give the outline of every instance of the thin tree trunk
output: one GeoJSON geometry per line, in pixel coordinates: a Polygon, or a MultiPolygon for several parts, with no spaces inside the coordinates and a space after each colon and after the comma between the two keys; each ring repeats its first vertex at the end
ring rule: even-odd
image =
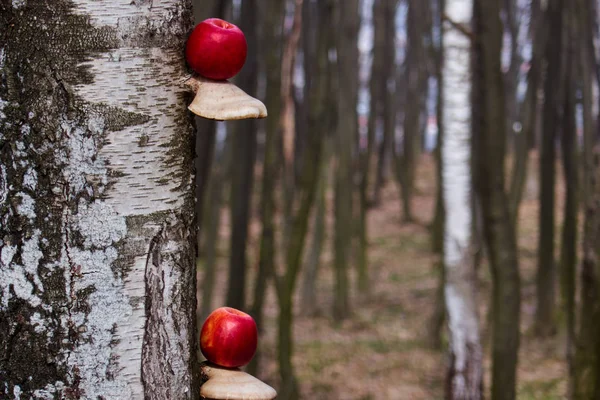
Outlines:
{"type": "Polygon", "coordinates": [[[196,163],[196,201],[197,235],[198,257],[202,251],[201,240],[203,228],[204,218],[203,207],[204,209],[205,198],[209,183],[211,174],[211,167],[213,163],[213,159],[216,135],[216,122],[212,120],[196,117],[196,128],[199,133],[196,139],[196,153],[198,156],[195,161],[196,163]]]}
{"type": "MultiPolygon", "coordinates": [[[[425,33],[424,27],[427,13],[427,1],[417,0],[409,0],[407,23],[407,33],[408,47],[406,53],[405,91],[404,114],[404,130],[402,150],[402,155],[397,158],[397,176],[399,177],[402,195],[403,220],[410,223],[414,220],[411,206],[416,170],[416,164],[420,148],[420,123],[423,109],[421,100],[427,93],[427,76],[425,52],[423,44],[425,33]]],[[[388,33],[391,38],[393,47],[394,31],[393,27],[388,33]]],[[[393,135],[395,123],[389,127],[393,135]]]]}
{"type": "MultiPolygon", "coordinates": [[[[562,301],[566,318],[566,355],[569,373],[570,377],[574,376],[574,348],[575,328],[576,274],[578,226],[577,222],[578,212],[578,198],[579,185],[576,138],[577,134],[577,125],[575,113],[577,91],[576,84],[576,69],[578,62],[576,50],[577,46],[577,23],[575,19],[574,6],[568,4],[565,18],[566,54],[565,89],[563,103],[564,122],[561,139],[562,161],[564,173],[565,191],[564,215],[563,219],[560,266],[561,274],[562,301]]],[[[569,387],[569,398],[572,398],[573,388],[569,387]]]]}
{"type": "Polygon", "coordinates": [[[186,74],[182,48],[192,25],[189,2],[176,0],[155,1],[152,10],[146,5],[81,0],[29,1],[0,3],[0,184],[0,377],[0,398],[192,399],[198,391],[195,349],[195,236],[193,172],[193,132],[186,106],[188,96],[178,84],[186,74]]]}
{"type": "Polygon", "coordinates": [[[514,125],[517,121],[519,106],[517,99],[517,95],[519,79],[519,73],[522,61],[520,56],[521,50],[519,46],[518,36],[519,30],[519,20],[517,11],[518,7],[517,0],[503,0],[504,28],[504,32],[508,34],[510,41],[510,62],[509,67],[504,75],[505,81],[505,102],[507,121],[505,125],[506,129],[506,138],[509,143],[515,140],[515,134],[514,125]]]}
{"type": "Polygon", "coordinates": [[[492,400],[513,400],[516,396],[516,369],[518,360],[520,309],[520,284],[515,229],[511,224],[505,184],[504,168],[506,147],[505,130],[505,117],[503,77],[501,69],[502,25],[500,18],[500,0],[475,0],[476,44],[475,50],[477,70],[473,74],[478,83],[474,101],[481,106],[479,119],[475,121],[479,147],[479,180],[476,184],[476,190],[481,201],[483,228],[493,281],[492,386],[492,400]]]}
{"type": "MultiPolygon", "coordinates": [[[[277,140],[280,130],[280,119],[282,102],[280,97],[281,89],[281,59],[283,36],[283,23],[286,0],[269,0],[262,11],[265,16],[264,24],[266,28],[262,38],[262,42],[271,44],[269,50],[264,52],[266,75],[267,73],[266,103],[269,114],[266,124],[262,183],[260,213],[262,220],[262,228],[258,266],[258,273],[255,281],[253,302],[250,312],[253,316],[259,329],[263,330],[263,309],[267,286],[274,271],[275,253],[276,246],[275,239],[275,201],[274,194],[278,173],[279,161],[277,151],[277,140]]],[[[252,374],[256,374],[260,365],[261,354],[260,347],[246,370],[252,374]]]]}
{"type": "Polygon", "coordinates": [[[583,254],[581,274],[581,287],[579,307],[579,321],[575,359],[575,375],[573,384],[575,400],[595,400],[600,398],[600,262],[600,249],[598,245],[600,241],[600,146],[596,145],[591,159],[587,159],[585,164],[588,171],[588,196],[585,201],[585,211],[583,241],[583,254]]]}
{"type": "MultiPolygon", "coordinates": [[[[296,210],[291,220],[289,240],[287,246],[285,258],[286,271],[283,277],[276,279],[280,310],[278,325],[278,352],[279,366],[282,383],[279,396],[284,399],[297,400],[300,394],[292,363],[293,347],[292,331],[293,323],[293,297],[296,281],[299,273],[308,225],[309,215],[316,196],[322,143],[322,139],[330,122],[327,113],[330,88],[330,68],[328,68],[328,55],[332,42],[331,31],[326,22],[331,20],[333,4],[328,1],[322,1],[315,5],[319,10],[317,23],[318,35],[316,57],[310,71],[305,71],[314,81],[309,94],[305,100],[309,105],[306,144],[306,148],[303,152],[304,159],[302,163],[303,167],[298,178],[298,187],[296,191],[297,207],[291,207],[296,210]]],[[[301,12],[302,2],[297,0],[296,7],[296,12],[301,12]]]]}
{"type": "MultiPolygon", "coordinates": [[[[450,360],[447,378],[446,399],[482,399],[483,370],[476,301],[474,269],[471,254],[471,227],[472,219],[470,203],[471,184],[470,179],[470,147],[469,142],[471,134],[470,117],[470,65],[469,56],[471,44],[470,38],[447,22],[444,26],[443,41],[444,62],[443,71],[443,123],[446,130],[442,150],[444,203],[446,212],[444,258],[446,275],[445,297],[449,322],[450,344],[449,342],[450,360]]],[[[467,25],[471,22],[472,5],[469,1],[446,0],[445,15],[454,23],[467,25]]]]}
{"type": "Polygon", "coordinates": [[[381,112],[382,80],[382,70],[385,60],[385,16],[383,4],[383,0],[373,0],[372,22],[374,33],[371,70],[370,74],[369,87],[370,100],[367,127],[367,149],[361,154],[360,165],[359,204],[359,239],[358,262],[358,275],[357,288],[359,293],[368,296],[370,289],[368,270],[368,229],[367,216],[370,205],[369,194],[369,185],[374,153],[376,146],[376,131],[377,121],[381,112]]]}
{"type": "Polygon", "coordinates": [[[554,315],[555,311],[555,301],[556,272],[554,256],[555,250],[554,240],[555,222],[555,181],[556,141],[562,113],[563,73],[562,69],[563,55],[563,0],[549,0],[546,13],[550,27],[546,51],[547,72],[544,87],[543,134],[539,169],[540,173],[539,216],[538,266],[536,283],[537,293],[537,307],[535,317],[535,333],[540,336],[548,336],[554,334],[556,327],[554,315]]]}
{"type": "Polygon", "coordinates": [[[314,53],[313,46],[315,30],[311,29],[313,9],[309,3],[302,0],[294,0],[295,9],[300,11],[294,13],[292,29],[287,39],[282,59],[282,73],[281,98],[283,103],[281,121],[281,148],[283,155],[283,164],[282,168],[283,182],[282,196],[283,204],[283,247],[286,248],[289,240],[292,220],[295,188],[297,179],[296,171],[300,170],[300,138],[304,136],[307,130],[308,108],[305,99],[311,87],[311,76],[305,72],[304,88],[302,98],[295,92],[293,83],[296,64],[296,55],[299,43],[302,38],[303,65],[305,71],[310,69],[309,60],[313,59],[314,53]]]}
{"type": "Polygon", "coordinates": [[[358,34],[360,22],[358,0],[346,0],[336,8],[337,25],[336,34],[337,66],[337,75],[340,83],[337,90],[337,126],[335,138],[335,203],[334,256],[335,284],[333,308],[333,319],[338,322],[350,316],[350,309],[348,275],[348,267],[352,235],[352,226],[353,171],[352,158],[353,142],[357,136],[358,126],[357,104],[358,100],[358,34]]]}
{"type": "MultiPolygon", "coordinates": [[[[381,192],[387,181],[389,158],[391,152],[392,132],[382,128],[383,136],[378,149],[378,154],[376,168],[376,173],[373,192],[372,201],[373,206],[379,206],[381,203],[381,192]]],[[[383,112],[384,116],[385,112],[383,112]]]]}
{"type": "Polygon", "coordinates": [[[594,55],[593,36],[593,24],[590,20],[590,14],[595,12],[593,5],[593,0],[579,0],[577,3],[576,14],[575,18],[579,21],[583,21],[579,30],[578,43],[579,67],[582,102],[583,126],[583,138],[582,177],[583,186],[582,195],[585,200],[587,197],[588,190],[587,186],[590,181],[588,175],[589,169],[585,167],[585,163],[592,159],[592,152],[594,145],[594,135],[596,131],[595,122],[592,109],[593,99],[593,70],[597,69],[594,55]]]}
{"type": "MultiPolygon", "coordinates": [[[[326,223],[325,219],[327,206],[326,201],[326,195],[328,179],[328,169],[321,167],[317,197],[316,211],[314,217],[313,236],[305,271],[301,293],[301,314],[307,316],[315,316],[319,313],[316,296],[316,287],[318,272],[320,268],[322,250],[326,234],[326,223]]],[[[326,148],[330,146],[325,145],[324,153],[321,161],[324,165],[328,165],[329,159],[326,148]]]]}
{"type": "MultiPolygon", "coordinates": [[[[432,251],[440,256],[435,266],[438,274],[438,286],[437,286],[434,310],[429,322],[429,341],[432,347],[436,348],[440,348],[442,344],[442,335],[446,314],[445,310],[446,308],[444,296],[445,279],[444,256],[444,249],[445,213],[443,191],[443,175],[442,152],[444,134],[443,115],[443,77],[442,73],[443,65],[443,41],[442,38],[434,51],[435,63],[435,70],[437,82],[437,103],[436,116],[438,128],[436,148],[434,153],[436,165],[436,177],[437,183],[435,213],[431,227],[432,251]]],[[[436,16],[435,25],[441,29],[443,22],[442,14],[444,7],[445,0],[437,0],[436,7],[436,16]]]]}
{"type": "MultiPolygon", "coordinates": [[[[393,104],[394,92],[389,90],[391,83],[395,78],[395,45],[394,41],[396,6],[397,8],[397,0],[382,0],[379,6],[381,14],[375,24],[379,23],[383,23],[382,34],[382,42],[383,58],[379,66],[381,73],[381,78],[376,79],[375,84],[379,85],[377,92],[379,99],[374,101],[380,102],[381,115],[374,114],[373,129],[377,133],[378,117],[381,118],[381,123],[383,135],[379,148],[373,197],[373,205],[379,205],[381,201],[381,191],[387,182],[387,178],[390,160],[393,153],[393,149],[396,114],[396,110],[393,104]]],[[[377,105],[375,105],[375,111],[377,111],[377,105]]],[[[376,12],[374,4],[374,13],[376,12]]]]}
{"type": "Polygon", "coordinates": [[[532,57],[530,63],[530,69],[527,76],[527,91],[519,112],[519,118],[522,128],[516,135],[515,140],[514,162],[510,181],[509,198],[509,205],[512,225],[517,227],[520,203],[522,199],[527,177],[527,169],[529,156],[530,144],[534,139],[538,120],[538,94],[543,70],[542,66],[544,59],[543,55],[547,29],[547,25],[541,11],[540,0],[532,0],[531,5],[531,16],[530,31],[532,35],[532,57]]]}
{"type": "Polygon", "coordinates": [[[202,299],[198,315],[198,322],[200,326],[213,309],[212,302],[214,291],[216,269],[217,248],[219,237],[219,233],[223,195],[225,187],[225,180],[228,175],[227,168],[230,164],[231,140],[231,136],[229,136],[222,151],[223,154],[219,157],[215,157],[213,164],[219,164],[211,166],[211,176],[208,183],[207,192],[208,197],[203,212],[205,215],[205,237],[203,241],[203,254],[204,262],[201,294],[199,290],[198,296],[202,299]]]}
{"type": "Polygon", "coordinates": [[[594,144],[595,129],[592,114],[591,82],[593,75],[591,68],[596,62],[592,52],[593,46],[588,45],[593,37],[592,23],[585,16],[596,10],[593,0],[581,0],[576,3],[576,20],[585,22],[580,27],[579,45],[579,54],[582,91],[584,133],[582,158],[583,162],[583,199],[582,203],[584,208],[582,265],[580,273],[580,294],[574,359],[570,388],[573,390],[573,400],[595,400],[600,398],[600,266],[600,256],[600,189],[600,146],[594,144]]]}
{"type": "MultiPolygon", "coordinates": [[[[233,122],[231,125],[233,130],[232,151],[230,208],[231,212],[231,236],[229,278],[226,305],[240,309],[245,309],[246,281],[246,253],[248,232],[254,176],[254,167],[256,156],[256,138],[257,122],[253,119],[233,122]]],[[[240,27],[245,34],[248,45],[248,54],[246,62],[237,79],[237,83],[243,90],[252,95],[256,95],[258,70],[257,49],[258,44],[257,35],[257,20],[256,0],[243,0],[241,12],[242,18],[240,27]]]]}

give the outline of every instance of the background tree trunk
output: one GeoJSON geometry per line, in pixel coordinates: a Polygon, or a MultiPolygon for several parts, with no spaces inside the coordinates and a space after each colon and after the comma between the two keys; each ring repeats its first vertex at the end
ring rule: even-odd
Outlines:
{"type": "Polygon", "coordinates": [[[537,305],[535,321],[535,333],[541,336],[547,336],[553,334],[556,329],[554,314],[555,310],[555,300],[556,272],[554,256],[555,248],[554,244],[555,218],[555,183],[556,141],[561,120],[564,88],[562,83],[564,78],[562,65],[563,61],[563,0],[549,0],[546,15],[550,27],[546,50],[546,60],[547,68],[544,87],[544,102],[541,150],[539,170],[540,174],[540,185],[539,200],[540,204],[539,219],[539,229],[537,287],[537,305]]]}
{"type": "MultiPolygon", "coordinates": [[[[407,35],[408,47],[406,51],[406,67],[404,85],[405,90],[403,139],[401,156],[397,158],[397,173],[400,183],[402,195],[403,218],[405,222],[413,222],[413,218],[411,205],[418,155],[420,151],[421,120],[423,110],[422,99],[427,95],[427,67],[426,50],[423,44],[426,34],[426,23],[429,6],[428,1],[416,0],[409,0],[407,23],[407,35]]],[[[393,40],[395,29],[388,32],[393,40]]],[[[390,128],[393,136],[395,124],[391,124],[390,128]]]]}
{"type": "Polygon", "coordinates": [[[337,75],[340,83],[337,89],[337,97],[338,113],[335,145],[335,206],[334,210],[335,218],[334,244],[335,291],[333,309],[333,316],[335,321],[340,321],[348,317],[350,313],[348,269],[353,226],[352,213],[353,185],[353,144],[358,133],[358,116],[357,112],[358,92],[358,33],[360,22],[358,0],[344,0],[343,4],[339,0],[336,9],[338,23],[336,31],[337,66],[337,75]]]}
{"type": "Polygon", "coordinates": [[[583,254],[581,274],[581,287],[579,307],[579,321],[575,359],[574,400],[594,400],[600,397],[600,249],[599,243],[600,239],[600,146],[596,145],[592,158],[586,160],[587,175],[589,179],[588,186],[589,191],[585,203],[585,211],[583,241],[583,254]]]}
{"type": "Polygon", "coordinates": [[[326,236],[326,220],[325,222],[327,207],[326,194],[329,181],[329,169],[323,167],[329,165],[330,160],[329,153],[330,143],[325,143],[323,151],[322,164],[319,178],[316,209],[314,215],[314,220],[312,241],[307,260],[304,278],[302,283],[301,298],[301,314],[307,316],[316,316],[319,312],[317,301],[317,292],[316,288],[318,273],[320,267],[322,251],[326,236]]]}
{"type": "MultiPolygon", "coordinates": [[[[329,122],[327,102],[331,100],[330,92],[331,72],[328,57],[329,51],[333,44],[332,32],[328,24],[333,15],[333,5],[331,0],[316,4],[306,3],[309,7],[314,6],[318,8],[316,24],[317,30],[315,37],[317,41],[314,61],[305,73],[310,75],[312,82],[306,101],[309,107],[308,112],[307,132],[305,140],[306,147],[303,152],[302,168],[295,193],[296,200],[291,208],[294,212],[291,216],[285,259],[286,270],[282,278],[277,278],[277,289],[280,309],[278,324],[278,352],[279,366],[282,383],[279,396],[284,399],[297,400],[300,394],[292,363],[293,347],[292,329],[293,325],[293,297],[302,259],[310,212],[316,196],[323,137],[326,135],[329,122]]],[[[297,2],[295,7],[302,7],[302,2],[297,2]]],[[[297,8],[295,12],[301,12],[301,9],[297,8]]]]}
{"type": "Polygon", "coordinates": [[[592,159],[592,153],[594,146],[594,138],[596,131],[593,109],[594,100],[593,95],[594,78],[593,74],[596,69],[595,50],[593,42],[593,27],[594,23],[590,16],[596,11],[593,6],[594,0],[578,0],[575,10],[575,18],[578,22],[583,21],[579,27],[577,40],[578,46],[578,53],[581,94],[582,99],[583,131],[583,148],[581,160],[583,191],[582,189],[583,199],[587,198],[587,194],[588,190],[587,186],[591,179],[587,175],[589,170],[586,166],[592,159]]]}
{"type": "Polygon", "coordinates": [[[444,326],[446,309],[444,297],[445,277],[444,256],[445,208],[444,208],[442,151],[444,134],[443,115],[443,77],[442,73],[443,67],[443,17],[443,13],[445,0],[436,0],[434,11],[434,26],[440,30],[440,38],[433,51],[436,78],[437,82],[437,102],[436,115],[438,131],[436,147],[434,151],[437,183],[436,189],[435,212],[431,227],[432,251],[439,256],[436,267],[438,275],[438,280],[434,310],[429,322],[429,341],[432,347],[440,348],[442,344],[442,335],[444,326]]]}
{"type": "MultiPolygon", "coordinates": [[[[281,60],[283,37],[283,24],[286,0],[268,0],[261,10],[261,15],[264,15],[264,30],[262,38],[262,43],[270,43],[269,49],[263,50],[264,61],[267,83],[265,102],[270,116],[266,121],[260,212],[262,223],[257,277],[255,282],[253,303],[250,311],[258,326],[262,331],[263,307],[268,283],[274,272],[276,243],[275,238],[275,190],[280,162],[277,150],[277,143],[280,130],[280,119],[282,102],[280,97],[281,89],[281,60]]],[[[255,375],[260,364],[261,352],[260,347],[248,367],[248,372],[255,375]]]]}
{"type": "Polygon", "coordinates": [[[381,191],[387,181],[387,177],[394,138],[394,132],[396,116],[396,110],[392,103],[394,96],[389,87],[395,79],[395,33],[395,19],[398,0],[381,0],[379,4],[374,3],[373,11],[375,35],[381,35],[375,37],[374,50],[374,59],[377,55],[378,46],[382,51],[378,64],[373,66],[371,79],[375,79],[375,84],[380,86],[374,93],[379,97],[374,102],[371,113],[375,112],[373,121],[372,121],[375,139],[374,147],[379,140],[378,156],[373,196],[373,205],[379,205],[381,201],[381,191]],[[376,71],[376,67],[382,76],[378,77],[373,76],[376,71]],[[380,139],[376,137],[379,130],[383,133],[380,139]],[[381,29],[377,26],[382,23],[381,29]]]}
{"type": "Polygon", "coordinates": [[[367,146],[364,151],[359,147],[359,151],[362,151],[360,162],[359,203],[359,228],[358,273],[357,286],[359,293],[368,295],[370,288],[368,269],[368,231],[367,216],[370,205],[369,193],[374,152],[376,148],[376,133],[377,121],[381,112],[381,104],[380,100],[382,95],[382,72],[385,54],[385,9],[383,4],[384,0],[374,0],[372,8],[373,39],[372,56],[372,61],[369,82],[369,112],[367,124],[367,146]]]}
{"type": "MultiPolygon", "coordinates": [[[[445,295],[449,324],[450,344],[450,361],[447,378],[446,397],[450,399],[482,399],[483,368],[482,363],[483,356],[480,342],[475,292],[475,279],[471,251],[471,231],[472,218],[470,202],[471,185],[470,176],[470,139],[471,135],[470,116],[470,57],[471,39],[447,21],[444,24],[443,43],[444,58],[443,75],[443,122],[445,133],[442,150],[443,194],[446,213],[444,254],[445,278],[445,295]]],[[[455,23],[467,26],[471,22],[472,10],[472,3],[468,1],[445,0],[445,15],[455,23]]]]}
{"type": "Polygon", "coordinates": [[[523,101],[518,111],[518,118],[521,124],[521,130],[516,133],[514,140],[514,159],[510,181],[509,198],[510,213],[513,226],[517,227],[520,206],[525,186],[530,147],[537,130],[538,112],[538,93],[543,74],[544,49],[547,31],[547,25],[541,9],[540,0],[531,0],[531,11],[530,34],[532,38],[532,56],[530,62],[530,69],[527,75],[527,90],[523,101]]]}
{"type": "Polygon", "coordinates": [[[492,400],[515,399],[516,393],[516,371],[519,343],[520,299],[520,283],[515,232],[510,220],[505,181],[504,168],[506,141],[503,75],[501,70],[502,24],[500,20],[501,0],[475,0],[475,49],[477,69],[474,73],[474,80],[478,81],[474,100],[480,107],[479,119],[475,121],[477,138],[480,153],[478,157],[479,180],[476,184],[476,190],[481,201],[483,229],[488,251],[493,283],[492,386],[492,400]]]}
{"type": "Polygon", "coordinates": [[[583,193],[582,204],[584,208],[582,266],[580,272],[580,284],[577,329],[575,341],[574,364],[572,370],[572,380],[570,385],[575,400],[600,399],[600,239],[600,146],[594,140],[596,129],[592,115],[592,75],[597,62],[594,55],[593,36],[594,26],[592,15],[596,15],[596,3],[591,0],[581,0],[576,3],[576,19],[583,22],[579,27],[579,51],[584,131],[582,161],[583,193]]]}
{"type": "MultiPolygon", "coordinates": [[[[232,141],[231,176],[231,195],[229,200],[231,212],[231,235],[229,281],[226,303],[228,306],[240,309],[245,309],[246,281],[246,251],[254,175],[254,166],[256,158],[256,142],[257,122],[253,119],[231,122],[233,133],[232,141]]],[[[241,14],[240,28],[245,34],[248,45],[248,53],[246,62],[236,79],[238,86],[251,96],[256,96],[258,77],[258,62],[257,58],[258,42],[256,0],[243,0],[241,14]]]]}
{"type": "Polygon", "coordinates": [[[185,103],[190,100],[179,83],[186,73],[183,56],[184,41],[192,26],[190,2],[177,0],[146,2],[51,1],[1,2],[0,7],[0,122],[3,127],[0,137],[0,360],[0,397],[122,399],[191,399],[197,397],[198,383],[195,371],[195,230],[193,188],[193,133],[185,103]]]}
{"type": "MultiPolygon", "coordinates": [[[[577,52],[577,29],[578,22],[575,17],[573,4],[568,3],[566,9],[565,23],[566,51],[565,92],[564,90],[563,109],[564,120],[561,138],[562,161],[564,174],[565,196],[561,244],[560,264],[562,296],[562,304],[566,319],[566,355],[569,372],[569,376],[573,376],[573,362],[575,326],[576,276],[578,225],[578,204],[579,178],[577,169],[578,165],[576,106],[577,89],[576,84],[576,70],[578,63],[577,52]]],[[[572,398],[573,389],[569,388],[569,397],[572,398]]]]}
{"type": "Polygon", "coordinates": [[[211,169],[211,175],[207,185],[206,201],[203,207],[204,221],[205,221],[203,229],[205,232],[202,242],[202,246],[201,257],[204,261],[202,266],[203,274],[198,296],[202,299],[198,312],[198,324],[200,327],[213,309],[213,298],[216,274],[216,268],[219,234],[221,222],[221,212],[224,192],[227,185],[228,169],[231,157],[231,135],[229,134],[225,142],[221,151],[215,151],[215,155],[211,169]]]}
{"type": "Polygon", "coordinates": [[[520,25],[517,11],[518,5],[518,0],[503,0],[502,4],[503,18],[503,26],[504,34],[508,36],[510,45],[509,52],[509,63],[508,68],[504,74],[505,90],[505,104],[507,121],[505,125],[506,129],[505,137],[509,143],[515,141],[515,133],[514,125],[517,121],[519,108],[518,97],[519,72],[522,64],[521,54],[522,50],[519,44],[518,36],[520,25]]]}

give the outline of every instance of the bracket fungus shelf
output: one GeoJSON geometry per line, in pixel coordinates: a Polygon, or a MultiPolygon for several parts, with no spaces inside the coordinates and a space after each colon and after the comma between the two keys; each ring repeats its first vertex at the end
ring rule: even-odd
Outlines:
{"type": "Polygon", "coordinates": [[[218,366],[208,362],[204,362],[200,365],[203,382],[200,391],[200,398],[208,400],[271,400],[276,398],[277,394],[273,388],[251,375],[236,368],[226,368],[218,366]]]}
{"type": "Polygon", "coordinates": [[[264,104],[259,100],[249,95],[234,84],[226,80],[218,81],[205,78],[201,76],[194,75],[183,82],[196,93],[194,100],[187,108],[196,115],[209,119],[220,120],[236,120],[254,118],[263,118],[267,117],[267,110],[264,104]]]}

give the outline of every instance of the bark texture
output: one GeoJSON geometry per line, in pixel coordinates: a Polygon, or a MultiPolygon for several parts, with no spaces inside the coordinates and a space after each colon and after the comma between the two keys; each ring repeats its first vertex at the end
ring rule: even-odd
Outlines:
{"type": "Polygon", "coordinates": [[[482,399],[483,368],[476,302],[474,266],[471,251],[472,213],[471,209],[470,148],[471,129],[470,118],[470,52],[471,42],[469,37],[456,28],[455,24],[469,25],[472,15],[472,1],[446,0],[445,14],[454,24],[445,20],[443,38],[444,64],[443,69],[443,123],[445,130],[442,150],[443,194],[446,213],[444,243],[445,291],[445,300],[447,309],[450,338],[449,348],[450,362],[447,378],[446,399],[482,399]]]}
{"type": "Polygon", "coordinates": [[[189,97],[178,83],[186,73],[182,49],[192,23],[189,0],[121,1],[1,1],[0,6],[0,178],[0,375],[2,398],[189,399],[196,397],[195,360],[195,296],[193,186],[193,132],[186,106],[189,97]]]}

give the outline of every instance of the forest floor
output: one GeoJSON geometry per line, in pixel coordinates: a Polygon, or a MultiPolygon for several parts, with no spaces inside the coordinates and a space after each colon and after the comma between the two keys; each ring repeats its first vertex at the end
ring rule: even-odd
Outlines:
{"type": "MultiPolygon", "coordinates": [[[[319,317],[304,317],[296,313],[294,329],[295,351],[293,362],[300,384],[303,399],[368,400],[419,400],[443,399],[444,383],[447,357],[445,351],[433,349],[429,344],[429,321],[433,312],[438,278],[435,255],[431,252],[430,235],[427,227],[433,216],[435,191],[434,165],[430,156],[424,156],[419,165],[413,211],[418,222],[403,225],[398,189],[391,179],[383,192],[382,204],[369,212],[369,264],[372,288],[370,297],[365,299],[357,295],[354,270],[351,275],[353,287],[351,298],[353,315],[341,324],[333,324],[331,317],[334,278],[332,267],[331,240],[326,241],[318,280],[317,299],[321,312],[319,317]]],[[[539,339],[533,336],[532,325],[535,308],[535,281],[537,234],[537,175],[531,167],[520,214],[519,233],[520,266],[522,281],[522,296],[521,341],[518,372],[518,399],[565,399],[567,373],[564,352],[564,334],[560,333],[550,339],[539,339]]],[[[267,297],[263,333],[259,339],[262,356],[259,378],[278,388],[276,329],[278,308],[274,291],[270,287],[267,297]]],[[[491,286],[489,268],[484,259],[479,272],[480,286],[478,295],[485,350],[485,389],[489,392],[491,371],[487,309],[491,286]]],[[[228,261],[228,237],[227,212],[223,212],[225,226],[221,230],[214,307],[223,305],[226,288],[228,261]]],[[[256,220],[251,226],[249,263],[250,277],[255,276],[260,224],[256,220]]],[[[557,186],[557,206],[562,205],[562,183],[557,186]]],[[[333,218],[329,215],[328,224],[331,229],[333,218]]]]}

